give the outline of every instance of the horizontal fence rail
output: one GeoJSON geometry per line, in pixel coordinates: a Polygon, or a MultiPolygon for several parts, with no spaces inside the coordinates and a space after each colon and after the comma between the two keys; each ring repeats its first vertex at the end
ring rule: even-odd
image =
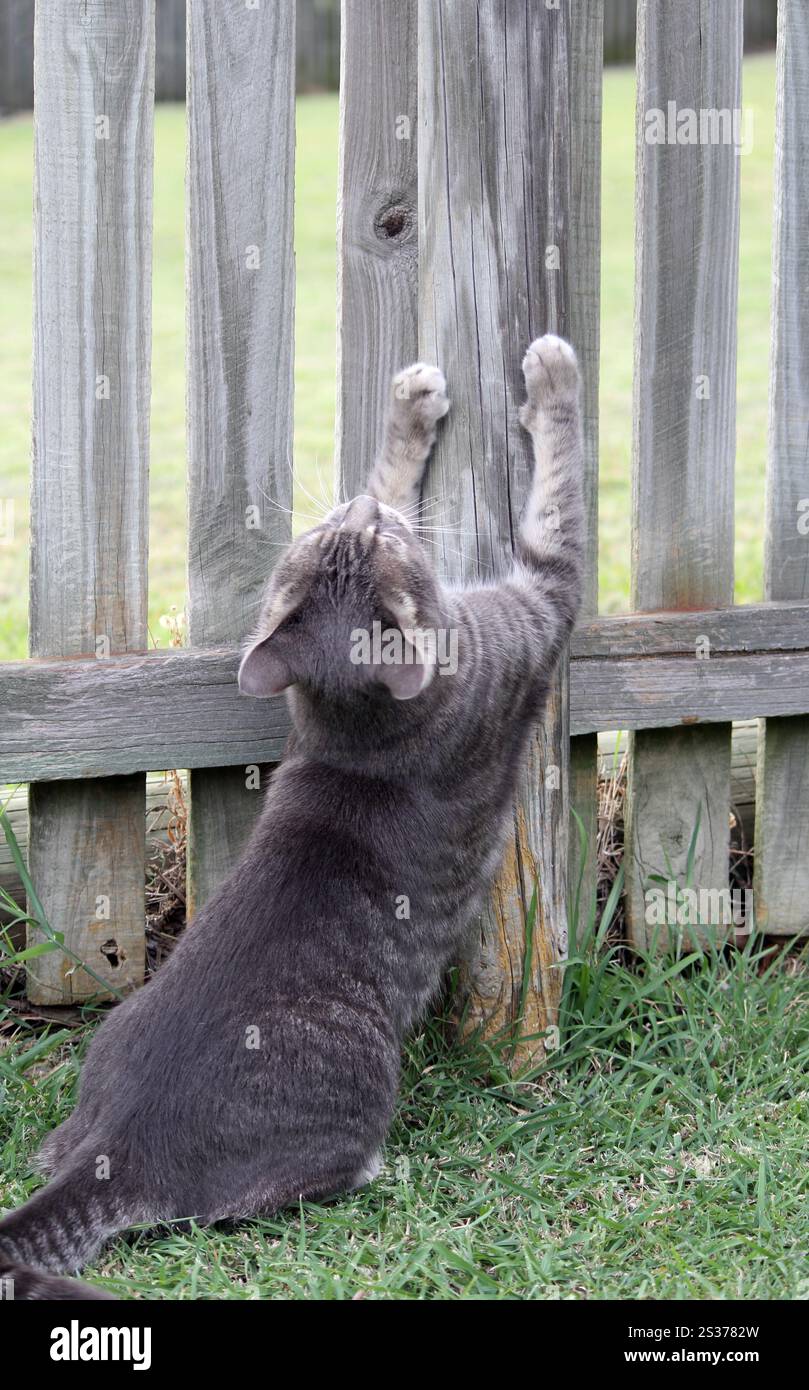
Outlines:
{"type": "MultiPolygon", "coordinates": [[[[235,682],[239,655],[233,648],[162,652],[97,660],[44,660],[9,663],[2,668],[9,712],[0,727],[0,782],[70,779],[181,767],[231,766],[279,761],[290,724],[284,698],[255,701],[240,696],[235,682]]],[[[809,706],[809,602],[783,602],[696,613],[666,612],[599,618],[585,622],[573,633],[569,679],[572,736],[619,729],[652,729],[803,713],[809,706]]]]}

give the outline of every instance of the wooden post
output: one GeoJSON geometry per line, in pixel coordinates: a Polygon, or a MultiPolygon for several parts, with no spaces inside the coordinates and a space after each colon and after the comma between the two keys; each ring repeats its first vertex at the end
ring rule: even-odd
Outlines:
{"type": "MultiPolygon", "coordinates": [[[[574,48],[571,5],[563,0],[559,10],[521,0],[474,6],[451,0],[421,0],[419,12],[419,322],[420,356],[445,367],[453,407],[440,436],[425,488],[444,504],[443,520],[459,530],[442,537],[437,546],[440,565],[449,577],[472,580],[506,572],[513,556],[512,540],[532,473],[530,441],[517,422],[517,410],[525,395],[520,362],[531,338],[548,330],[569,336],[573,326],[570,304],[572,113],[581,111],[570,80],[574,48]]],[[[514,1055],[518,1066],[544,1054],[539,1035],[555,1024],[567,938],[569,767],[567,660],[554,683],[545,721],[532,742],[514,811],[514,829],[490,904],[481,923],[478,948],[463,970],[468,1022],[492,1033],[517,1031],[522,1040],[514,1055]],[[537,907],[529,961],[525,960],[531,904],[536,890],[537,907]]]]}
{"type": "MultiPolygon", "coordinates": [[[[809,382],[806,368],[809,340],[809,196],[805,179],[809,158],[809,13],[801,0],[781,0],[779,11],[773,319],[765,558],[765,597],[770,600],[809,599],[809,467],[805,442],[809,417],[809,382]]],[[[762,721],[759,744],[755,849],[755,902],[757,927],[769,934],[793,935],[809,927],[809,716],[762,721]]]]}
{"type": "MultiPolygon", "coordinates": [[[[583,405],[586,527],[585,536],[585,582],[581,618],[594,617],[598,610],[598,508],[601,200],[601,135],[604,13],[602,0],[587,5],[571,4],[570,127],[571,168],[568,299],[570,338],[578,353],[583,376],[583,405]]],[[[572,911],[578,899],[579,922],[571,922],[571,932],[580,935],[596,896],[598,871],[597,856],[598,816],[598,746],[596,734],[572,738],[570,750],[570,802],[581,822],[585,839],[583,856],[580,827],[574,819],[570,828],[569,905],[572,911]]]]}
{"type": "MultiPolygon", "coordinates": [[[[154,46],[153,6],[132,0],[113,6],[94,0],[79,6],[67,0],[55,0],[36,9],[34,353],[30,609],[31,656],[108,656],[146,648],[154,46]]],[[[41,783],[30,787],[30,873],[52,929],[63,932],[66,946],[98,975],[123,990],[142,981],[144,966],[144,779],[142,775],[69,784],[41,783]]],[[[99,992],[98,981],[60,951],[40,956],[29,969],[28,996],[37,1003],[69,1003],[99,992]]]]}
{"type": "MultiPolygon", "coordinates": [[[[633,459],[633,608],[704,609],[733,603],[733,524],[739,192],[739,151],[703,113],[738,112],[741,104],[742,0],[639,0],[638,49],[635,385],[633,459]]],[[[668,945],[667,929],[647,923],[647,890],[651,873],[687,887],[690,845],[699,819],[690,886],[710,891],[727,889],[729,867],[730,725],[636,733],[631,740],[627,811],[627,918],[632,942],[645,947],[656,930],[660,946],[668,945]]],[[[710,645],[696,641],[694,660],[711,660],[710,645]]]]}
{"type": "Polygon", "coordinates": [[[338,222],[338,336],[336,464],[340,495],[347,498],[363,491],[379,442],[392,374],[416,358],[418,347],[417,318],[417,7],[416,0],[378,0],[370,7],[362,0],[342,0],[338,222]]]}
{"type": "MultiPolygon", "coordinates": [[[[292,479],[294,259],[293,254],[295,8],[292,0],[250,8],[240,0],[195,0],[188,10],[188,212],[187,239],[189,547],[189,636],[193,647],[231,646],[242,642],[256,622],[261,593],[282,542],[289,539],[292,479]]],[[[238,767],[193,772],[190,777],[189,900],[192,911],[202,905],[236,860],[259,811],[267,769],[257,772],[238,767]]]]}

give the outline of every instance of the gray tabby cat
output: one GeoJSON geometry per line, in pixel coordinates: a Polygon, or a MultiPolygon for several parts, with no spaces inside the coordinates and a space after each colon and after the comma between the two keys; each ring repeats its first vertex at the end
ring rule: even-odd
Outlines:
{"type": "Polygon", "coordinates": [[[325,521],[293,543],[271,576],[257,635],[241,661],[241,691],[260,698],[287,690],[294,732],[242,861],[200,913],[154,980],[111,1012],[88,1049],[77,1108],[42,1147],[50,1183],[0,1223],[0,1274],[12,1280],[16,1299],[76,1299],[109,1296],[44,1271],[74,1271],[92,1258],[106,1239],[130,1225],[191,1217],[204,1222],[243,1218],[353,1189],[375,1178],[396,1102],[401,1045],[460,952],[501,855],[520,763],[579,604],[584,546],[578,364],[569,345],[550,335],[531,344],[523,364],[528,397],[520,418],[534,441],[535,478],[521,524],[514,571],[500,583],[454,591],[442,586],[410,523],[438,422],[448,409],[444,380],[437,368],[416,363],[395,379],[382,452],[370,475],[367,494],[336,508],[325,521]],[[351,659],[357,640],[377,623],[403,637],[397,661],[351,659]],[[457,634],[457,671],[442,671],[429,632],[457,634]]]}

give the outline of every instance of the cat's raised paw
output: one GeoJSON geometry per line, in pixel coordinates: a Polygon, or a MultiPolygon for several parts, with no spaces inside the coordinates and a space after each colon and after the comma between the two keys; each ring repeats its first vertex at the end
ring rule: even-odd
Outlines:
{"type": "Polygon", "coordinates": [[[450,403],[446,393],[446,383],[443,373],[435,366],[419,362],[411,365],[398,372],[392,382],[393,405],[395,412],[410,415],[429,431],[434,430],[437,421],[448,413],[450,403]]]}
{"type": "Polygon", "coordinates": [[[522,366],[526,386],[527,400],[520,411],[520,422],[527,428],[531,428],[537,410],[554,402],[575,401],[579,390],[580,376],[576,354],[569,343],[555,335],[548,334],[533,341],[526,352],[522,366]]]}

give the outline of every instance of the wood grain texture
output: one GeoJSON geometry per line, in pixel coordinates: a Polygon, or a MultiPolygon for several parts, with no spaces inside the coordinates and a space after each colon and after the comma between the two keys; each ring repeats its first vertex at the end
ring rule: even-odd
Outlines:
{"type": "MultiPolygon", "coordinates": [[[[765,556],[765,596],[772,600],[809,599],[809,454],[806,449],[809,408],[809,196],[807,181],[809,162],[809,10],[797,0],[780,0],[777,69],[776,170],[774,226],[774,283],[765,556]]],[[[759,758],[755,875],[756,917],[759,928],[769,933],[793,934],[809,927],[809,717],[769,721],[762,727],[759,758]]]]}
{"type": "MultiPolygon", "coordinates": [[[[531,443],[518,424],[517,409],[524,396],[520,362],[531,338],[548,330],[568,336],[568,232],[571,214],[571,20],[567,2],[558,10],[514,0],[495,7],[422,0],[419,9],[419,148],[420,356],[445,367],[453,407],[440,434],[424,489],[444,507],[443,520],[459,530],[442,534],[436,545],[438,562],[448,578],[467,580],[504,573],[512,560],[514,533],[532,472],[531,443]]],[[[537,1035],[556,1021],[561,972],[553,967],[567,951],[568,802],[569,747],[566,666],[564,662],[521,782],[502,872],[480,927],[478,945],[462,971],[468,1022],[494,1032],[515,1027],[532,1039],[516,1049],[517,1064],[543,1051],[537,1035]],[[525,970],[526,928],[535,887],[537,908],[531,957],[525,970]]]]}
{"type": "MultiPolygon", "coordinates": [[[[594,617],[598,608],[598,503],[601,199],[601,134],[604,8],[602,0],[586,5],[571,5],[571,128],[571,210],[568,251],[569,268],[569,337],[577,351],[583,375],[583,409],[585,484],[585,582],[581,614],[594,617]]],[[[569,903],[578,899],[580,913],[595,899],[597,879],[597,741],[593,735],[572,739],[570,750],[570,802],[576,814],[570,828],[569,903]]]]}
{"type": "Polygon", "coordinates": [[[805,650],[809,645],[809,602],[776,601],[735,607],[706,609],[698,612],[681,611],[639,612],[623,615],[608,615],[580,621],[571,638],[571,653],[574,658],[596,657],[601,659],[642,656],[688,655],[707,662],[712,655],[805,650]]]}
{"type": "MultiPolygon", "coordinates": [[[[633,607],[642,609],[728,606],[733,602],[733,512],[739,192],[739,155],[734,145],[709,138],[703,143],[654,143],[659,111],[669,122],[671,102],[678,113],[693,112],[698,140],[700,111],[741,108],[742,0],[640,0],[638,11],[638,59],[636,218],[636,291],[632,562],[633,607]]],[[[728,886],[730,768],[730,729],[682,736],[644,733],[632,742],[627,800],[627,919],[631,940],[643,947],[648,939],[645,915],[648,866],[668,862],[672,879],[685,883],[687,853],[698,814],[701,820],[693,871],[694,886],[709,890],[728,886]]]]}
{"type": "MultiPolygon", "coordinates": [[[[759,727],[759,720],[747,720],[733,724],[731,752],[731,811],[737,823],[737,837],[747,850],[753,845],[754,838],[757,758],[759,727]]],[[[598,734],[599,762],[599,778],[613,778],[616,768],[616,749],[619,765],[627,750],[627,736],[625,731],[611,731],[598,734]]]]}
{"type": "MultiPolygon", "coordinates": [[[[236,681],[239,652],[228,648],[153,652],[103,661],[33,660],[3,665],[6,716],[0,724],[0,782],[71,779],[175,767],[241,766],[279,760],[290,726],[284,698],[256,701],[239,696],[236,681]]],[[[573,633],[570,667],[571,732],[576,736],[615,729],[658,728],[778,715],[792,716],[809,712],[809,604],[787,603],[723,610],[710,614],[656,614],[591,620],[573,633]],[[710,641],[711,656],[697,655],[697,641],[710,641]]]]}
{"type": "MultiPolygon", "coordinates": [[[[30,649],[33,656],[110,654],[146,648],[154,50],[153,5],[130,0],[115,7],[93,0],[81,6],[57,0],[36,10],[33,453],[31,507],[30,649]]],[[[96,972],[124,989],[141,981],[145,962],[143,846],[129,831],[144,809],[143,777],[112,785],[101,782],[84,787],[42,786],[32,791],[30,857],[36,888],[52,928],[62,932],[72,952],[94,958],[96,972]],[[112,904],[104,927],[120,946],[117,967],[98,961],[87,896],[89,883],[112,904]]],[[[29,980],[29,995],[39,1003],[71,1002],[99,989],[87,975],[67,971],[60,953],[42,956],[29,980]]]]}
{"type": "MultiPolygon", "coordinates": [[[[123,992],[142,983],[145,966],[145,851],[144,828],[145,791],[143,775],[129,777],[34,784],[29,790],[29,871],[52,930],[65,930],[65,944],[94,974],[123,992]],[[63,867],[56,900],[52,877],[54,864],[63,867]],[[55,900],[60,916],[53,913],[55,900]]],[[[70,1004],[92,996],[106,997],[98,982],[70,956],[54,950],[30,962],[27,968],[27,993],[30,1001],[43,1004],[70,1004]]],[[[28,932],[28,945],[44,939],[37,928],[28,932]]]]}
{"type": "Polygon", "coordinates": [[[338,333],[336,459],[339,495],[345,499],[362,492],[381,439],[382,425],[392,375],[417,357],[418,214],[417,209],[417,0],[378,0],[370,6],[362,0],[343,0],[341,36],[343,80],[341,84],[338,198],[338,333]]]}
{"type": "Polygon", "coordinates": [[[232,648],[158,652],[107,661],[8,663],[2,674],[9,710],[0,728],[0,782],[89,777],[174,768],[200,768],[251,764],[280,758],[290,725],[284,699],[250,700],[240,695],[235,681],[240,652],[232,648]]]}
{"type": "MultiPolygon", "coordinates": [[[[649,730],[718,723],[775,715],[791,716],[805,709],[809,692],[809,651],[747,653],[738,656],[716,655],[708,661],[685,657],[616,658],[572,660],[570,719],[573,734],[614,729],[649,730]]],[[[695,806],[696,789],[703,788],[703,772],[698,756],[691,772],[695,794],[684,803],[684,815],[695,806]]],[[[726,809],[730,793],[726,790],[724,804],[726,809]]]]}
{"type": "MultiPolygon", "coordinates": [[[[170,814],[168,800],[169,787],[163,773],[153,773],[146,780],[145,814],[142,820],[142,828],[147,855],[160,842],[166,843],[170,814]]],[[[22,854],[26,859],[28,851],[28,788],[20,787],[2,800],[22,854]]],[[[24,904],[24,891],[9,847],[4,838],[0,836],[0,887],[6,890],[18,904],[24,904]]],[[[4,912],[0,905],[0,922],[6,920],[10,914],[4,912]]],[[[107,779],[110,787],[115,788],[118,784],[117,779],[107,779]]],[[[181,779],[184,792],[187,782],[184,774],[181,779]]],[[[24,934],[15,938],[22,945],[24,934]]]]}
{"type": "MultiPolygon", "coordinates": [[[[195,0],[188,13],[188,199],[187,244],[189,531],[189,637],[195,647],[240,643],[255,625],[261,591],[278,553],[277,543],[289,539],[292,478],[294,264],[293,251],[295,7],[291,0],[248,9],[241,0],[195,0]]],[[[214,772],[192,773],[190,796],[192,854],[188,898],[192,907],[200,907],[244,846],[245,829],[257,813],[260,799],[239,780],[214,772]]]]}

